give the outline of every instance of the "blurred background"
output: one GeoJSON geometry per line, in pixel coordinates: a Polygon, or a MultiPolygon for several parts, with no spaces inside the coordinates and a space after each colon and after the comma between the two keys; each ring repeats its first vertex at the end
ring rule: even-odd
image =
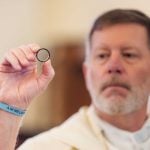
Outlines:
{"type": "Polygon", "coordinates": [[[56,72],[56,75],[46,91],[32,103],[24,119],[20,132],[18,145],[27,138],[58,125],[79,109],[83,105],[90,105],[90,98],[86,90],[82,72],[82,63],[84,59],[84,41],[93,22],[97,16],[104,12],[113,8],[132,8],[141,10],[150,16],[150,1],[146,0],[104,0],[106,1],[98,0],[20,0],[12,0],[14,1],[6,0],[0,1],[0,60],[6,51],[10,49],[24,44],[37,43],[42,47],[50,49],[52,56],[52,63],[56,72]]]}

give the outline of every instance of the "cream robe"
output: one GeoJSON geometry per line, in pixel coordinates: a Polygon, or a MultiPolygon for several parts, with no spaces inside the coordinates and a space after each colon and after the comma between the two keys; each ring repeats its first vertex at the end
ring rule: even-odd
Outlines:
{"type": "Polygon", "coordinates": [[[142,130],[140,134],[139,132],[133,133],[127,132],[116,128],[113,126],[103,121],[98,119],[98,118],[94,112],[94,110],[92,107],[88,108],[86,107],[82,107],[79,112],[75,114],[61,125],[62,126],[55,127],[55,128],[40,134],[28,140],[17,149],[20,150],[73,150],[150,150],[150,137],[149,139],[150,133],[149,127],[150,125],[150,121],[147,121],[142,130]],[[138,142],[143,142],[138,145],[138,143],[134,143],[131,139],[133,139],[129,137],[136,137],[136,141],[138,138],[138,142]],[[144,133],[149,133],[145,136],[142,136],[146,134],[144,133]],[[136,135],[138,136],[133,136],[136,135]]]}

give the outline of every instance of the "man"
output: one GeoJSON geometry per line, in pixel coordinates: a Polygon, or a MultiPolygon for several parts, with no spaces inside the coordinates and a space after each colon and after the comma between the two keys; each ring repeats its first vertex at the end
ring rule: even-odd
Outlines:
{"type": "MultiPolygon", "coordinates": [[[[81,108],[78,113],[77,113],[60,126],[48,131],[28,140],[18,150],[51,150],[120,150],[150,150],[150,119],[147,112],[147,106],[150,93],[150,18],[141,12],[136,10],[116,9],[103,14],[96,20],[89,34],[87,43],[86,56],[83,66],[83,71],[85,78],[87,88],[91,96],[92,102],[89,108],[85,107],[81,108]]],[[[4,102],[10,106],[14,106],[19,110],[27,109],[31,101],[39,92],[44,90],[54,75],[54,71],[49,61],[44,64],[42,74],[38,77],[36,73],[36,68],[35,53],[39,48],[37,44],[22,46],[7,53],[0,67],[1,68],[0,79],[1,86],[0,97],[0,101],[4,102]]],[[[19,117],[1,110],[0,113],[0,122],[1,126],[0,133],[0,149],[7,150],[11,150],[14,148],[19,127],[22,117],[19,117]]]]}

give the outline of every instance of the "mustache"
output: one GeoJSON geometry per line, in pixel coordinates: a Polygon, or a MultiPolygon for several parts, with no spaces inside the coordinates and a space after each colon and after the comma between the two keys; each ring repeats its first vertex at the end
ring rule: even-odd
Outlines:
{"type": "Polygon", "coordinates": [[[101,89],[103,91],[107,88],[111,86],[117,86],[122,87],[128,90],[131,90],[130,84],[129,86],[126,82],[122,81],[119,79],[115,77],[114,77],[108,81],[103,83],[103,85],[101,89]]]}

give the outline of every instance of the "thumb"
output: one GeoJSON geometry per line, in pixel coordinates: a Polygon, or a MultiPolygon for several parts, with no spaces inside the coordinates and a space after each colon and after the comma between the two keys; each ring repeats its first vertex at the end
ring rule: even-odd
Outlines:
{"type": "Polygon", "coordinates": [[[47,87],[49,83],[53,78],[55,74],[54,69],[51,64],[51,61],[49,60],[43,64],[42,67],[42,71],[40,75],[37,80],[38,80],[38,82],[40,90],[45,90],[47,87]]]}

